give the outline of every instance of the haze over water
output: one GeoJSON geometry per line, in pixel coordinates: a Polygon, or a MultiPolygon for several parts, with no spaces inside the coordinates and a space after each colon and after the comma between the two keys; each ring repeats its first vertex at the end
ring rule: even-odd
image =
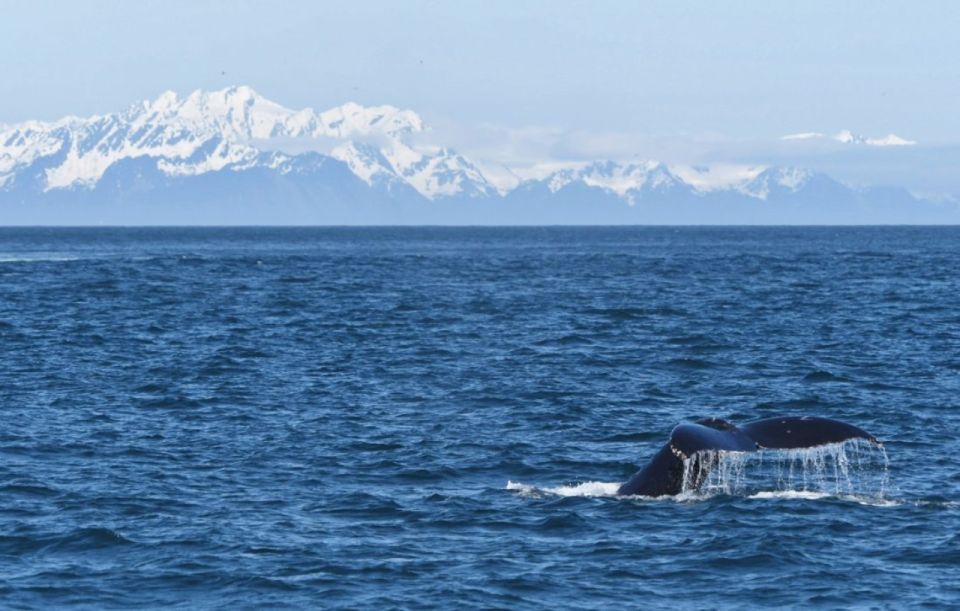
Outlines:
{"type": "Polygon", "coordinates": [[[954,608],[960,596],[960,445],[957,440],[960,381],[960,228],[674,228],[0,229],[0,492],[0,601],[8,607],[452,607],[484,608],[829,606],[954,608]],[[858,425],[884,442],[890,468],[867,459],[841,494],[750,466],[742,487],[676,500],[624,499],[608,495],[659,449],[677,422],[711,415],[739,422],[769,416],[807,414],[837,418],[858,425]],[[868,485],[885,477],[882,494],[868,485]]]}

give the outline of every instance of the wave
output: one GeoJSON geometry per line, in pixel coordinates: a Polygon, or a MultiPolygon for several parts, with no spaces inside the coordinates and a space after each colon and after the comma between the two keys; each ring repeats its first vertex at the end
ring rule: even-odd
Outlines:
{"type": "Polygon", "coordinates": [[[666,365],[673,368],[695,370],[706,369],[715,367],[715,364],[706,360],[694,358],[674,358],[667,361],[666,365]]]}
{"type": "Polygon", "coordinates": [[[842,377],[825,370],[816,370],[806,374],[803,378],[803,382],[814,383],[839,382],[844,382],[849,381],[842,377]]]}
{"type": "Polygon", "coordinates": [[[0,254],[0,263],[23,263],[46,262],[60,262],[79,261],[80,257],[65,255],[61,255],[41,253],[32,255],[28,254],[19,255],[9,254],[0,254]]]}
{"type": "Polygon", "coordinates": [[[0,553],[15,555],[20,555],[38,552],[81,552],[130,545],[135,543],[118,532],[104,527],[86,527],[46,536],[0,535],[0,553]]]}

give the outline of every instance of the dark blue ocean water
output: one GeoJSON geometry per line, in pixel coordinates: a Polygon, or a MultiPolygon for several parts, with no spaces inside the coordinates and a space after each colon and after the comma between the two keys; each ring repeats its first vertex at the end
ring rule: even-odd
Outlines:
{"type": "Polygon", "coordinates": [[[715,228],[371,229],[0,229],[0,607],[183,607],[519,608],[820,606],[895,608],[960,606],[960,228],[715,228]],[[735,473],[736,483],[667,501],[609,496],[664,443],[676,422],[711,415],[735,421],[793,413],[841,418],[869,431],[884,441],[889,468],[876,451],[848,448],[849,472],[770,456],[735,473]]]}

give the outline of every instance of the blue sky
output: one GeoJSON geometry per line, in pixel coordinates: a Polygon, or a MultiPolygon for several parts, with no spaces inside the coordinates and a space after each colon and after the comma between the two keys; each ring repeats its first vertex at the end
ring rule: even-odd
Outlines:
{"type": "MultiPolygon", "coordinates": [[[[539,148],[554,156],[640,156],[695,161],[716,156],[745,158],[784,154],[776,140],[784,134],[811,131],[833,134],[844,128],[873,137],[894,133],[920,143],[910,154],[913,166],[932,159],[958,158],[953,145],[960,141],[960,36],[956,35],[960,4],[953,2],[615,2],[589,1],[229,2],[11,2],[3,7],[4,36],[0,38],[4,68],[0,86],[0,122],[111,112],[170,88],[180,92],[245,84],[289,107],[327,108],[350,100],[412,108],[463,149],[480,151],[499,139],[516,138],[536,155],[539,148]]],[[[899,168],[906,151],[892,151],[877,164],[899,168]]],[[[870,167],[845,159],[853,174],[870,167]]],[[[931,185],[947,179],[945,169],[931,185]]],[[[808,156],[823,160],[819,149],[808,156]]]]}

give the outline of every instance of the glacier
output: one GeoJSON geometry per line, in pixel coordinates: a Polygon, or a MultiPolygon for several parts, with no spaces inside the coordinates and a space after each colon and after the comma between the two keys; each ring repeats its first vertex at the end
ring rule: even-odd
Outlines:
{"type": "MultiPolygon", "coordinates": [[[[217,91],[196,90],[183,98],[171,90],[117,113],[81,118],[72,115],[53,122],[31,121],[0,126],[0,224],[584,224],[957,223],[960,217],[955,201],[925,201],[900,188],[851,188],[825,175],[802,168],[736,164],[701,166],[672,165],[653,160],[623,162],[611,160],[563,164],[540,176],[516,177],[509,168],[501,169],[517,179],[507,183],[492,174],[488,160],[476,162],[448,147],[422,144],[418,136],[429,130],[418,113],[387,105],[366,107],[352,102],[322,111],[287,108],[242,85],[217,91]]],[[[901,143],[893,134],[881,140],[888,146],[901,143]]],[[[790,138],[816,138],[822,135],[811,131],[790,138]]]]}

